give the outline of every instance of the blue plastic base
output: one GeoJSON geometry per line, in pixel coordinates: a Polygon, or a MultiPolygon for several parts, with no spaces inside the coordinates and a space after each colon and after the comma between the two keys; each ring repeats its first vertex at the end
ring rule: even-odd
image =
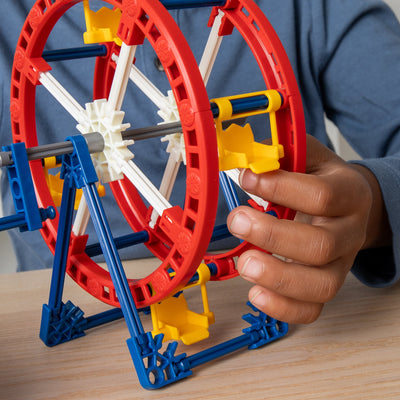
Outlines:
{"type": "Polygon", "coordinates": [[[247,313],[242,318],[251,325],[250,327],[243,329],[243,335],[222,343],[188,357],[185,353],[179,355],[175,355],[178,344],[177,342],[171,342],[165,351],[161,353],[163,335],[158,335],[153,338],[151,333],[143,334],[135,338],[131,338],[127,340],[128,347],[130,351],[140,383],[146,389],[157,389],[178,381],[192,375],[192,369],[198,366],[206,363],[244,348],[255,349],[279,339],[288,333],[288,324],[276,320],[261,312],[249,303],[247,303],[256,314],[247,313]]]}
{"type": "Polygon", "coordinates": [[[175,355],[179,343],[171,341],[163,352],[162,347],[163,335],[152,336],[151,332],[145,333],[138,311],[136,307],[118,252],[116,241],[113,237],[95,185],[97,178],[86,143],[81,136],[66,138],[74,144],[74,152],[70,155],[64,155],[62,165],[61,176],[64,180],[63,192],[49,300],[49,304],[43,306],[43,310],[40,337],[50,347],[85,335],[84,330],[124,316],[130,335],[127,344],[141,385],[147,389],[157,389],[190,376],[193,368],[244,348],[255,349],[280,338],[288,332],[288,325],[269,317],[249,304],[254,313],[245,314],[242,318],[251,325],[242,331],[242,335],[193,355],[189,356],[185,354],[175,355]],[[104,256],[122,309],[110,310],[85,319],[83,311],[68,301],[65,305],[61,300],[63,296],[64,278],[65,277],[76,188],[82,188],[87,202],[88,207],[99,241],[99,246],[104,256]]]}
{"type": "Polygon", "coordinates": [[[84,314],[80,308],[73,305],[69,300],[66,304],[62,303],[61,308],[57,310],[53,310],[46,304],[43,305],[42,312],[42,316],[40,332],[40,337],[46,345],[51,347],[85,335],[83,328],[85,324],[84,314]]]}

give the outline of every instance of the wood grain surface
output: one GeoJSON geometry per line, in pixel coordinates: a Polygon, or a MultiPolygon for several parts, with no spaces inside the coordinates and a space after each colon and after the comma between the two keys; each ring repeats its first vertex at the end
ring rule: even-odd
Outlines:
{"type": "MultiPolygon", "coordinates": [[[[140,387],[126,343],[128,332],[124,319],[90,330],[85,337],[48,349],[38,338],[42,304],[47,302],[50,278],[49,270],[0,275],[0,400],[108,399],[112,400],[155,399],[286,399],[307,400],[352,399],[400,399],[400,285],[383,289],[367,288],[350,276],[335,299],[326,306],[319,320],[308,326],[291,326],[289,333],[285,338],[257,350],[242,350],[194,369],[191,377],[162,389],[148,392],[140,387]]],[[[178,351],[191,354],[239,335],[246,324],[240,317],[248,311],[246,304],[249,285],[239,278],[224,282],[210,282],[209,287],[210,306],[216,317],[216,323],[210,328],[210,338],[192,346],[179,345],[178,351]]],[[[108,307],[90,296],[68,278],[66,282],[65,300],[70,299],[84,311],[87,316],[104,310],[108,307]]],[[[139,260],[132,263],[126,268],[137,276],[150,268],[153,260],[139,260]]],[[[195,307],[201,304],[199,293],[192,290],[187,295],[189,303],[195,307]]],[[[147,331],[151,329],[150,317],[144,317],[143,323],[147,331]]]]}

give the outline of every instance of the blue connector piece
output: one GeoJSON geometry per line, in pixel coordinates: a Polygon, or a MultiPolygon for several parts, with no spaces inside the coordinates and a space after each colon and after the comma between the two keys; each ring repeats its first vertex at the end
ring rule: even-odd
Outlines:
{"type": "Polygon", "coordinates": [[[152,333],[148,332],[127,340],[127,344],[141,385],[146,389],[157,389],[178,381],[192,375],[191,371],[185,369],[182,363],[186,357],[185,353],[175,356],[176,349],[178,344],[177,342],[171,342],[163,354],[159,351],[162,346],[163,334],[156,335],[153,339],[152,333]]]}
{"type": "Polygon", "coordinates": [[[288,330],[288,324],[276,320],[263,313],[249,303],[247,303],[257,315],[249,313],[244,315],[243,319],[251,325],[243,330],[243,335],[220,344],[193,355],[187,357],[185,353],[179,355],[175,355],[178,342],[170,342],[165,352],[161,353],[163,335],[161,334],[154,337],[149,333],[142,334],[137,337],[128,339],[127,342],[141,385],[147,389],[157,389],[163,387],[192,375],[192,369],[206,363],[244,348],[255,349],[267,344],[280,338],[287,334],[288,330]]]}
{"type": "Polygon", "coordinates": [[[44,303],[42,311],[42,316],[40,332],[39,336],[46,345],[51,347],[70,340],[80,337],[84,335],[83,329],[85,324],[84,313],[80,308],[73,305],[69,300],[66,304],[62,303],[59,309],[53,309],[44,303]]]}
{"type": "Polygon", "coordinates": [[[54,207],[48,207],[47,209],[39,208],[37,202],[31,174],[27,173],[30,169],[26,148],[24,143],[15,143],[9,146],[3,146],[2,151],[11,151],[13,164],[7,167],[7,171],[11,192],[13,197],[16,214],[4,217],[0,219],[0,230],[4,230],[19,227],[21,231],[32,231],[42,228],[42,223],[45,219],[49,218],[53,219],[56,214],[54,207]]]}
{"type": "Polygon", "coordinates": [[[70,301],[65,304],[63,303],[57,308],[53,308],[46,304],[43,305],[42,312],[42,316],[40,332],[39,336],[46,345],[50,347],[84,336],[87,330],[116,320],[124,317],[120,308],[115,308],[84,318],[84,312],[70,301]]]}
{"type": "Polygon", "coordinates": [[[245,314],[242,318],[251,325],[251,326],[243,330],[244,334],[249,334],[256,333],[260,339],[254,341],[250,346],[249,344],[249,349],[255,349],[267,344],[284,336],[288,333],[288,324],[284,322],[274,319],[259,310],[249,302],[246,303],[255,312],[259,315],[250,314],[252,313],[245,314]]]}

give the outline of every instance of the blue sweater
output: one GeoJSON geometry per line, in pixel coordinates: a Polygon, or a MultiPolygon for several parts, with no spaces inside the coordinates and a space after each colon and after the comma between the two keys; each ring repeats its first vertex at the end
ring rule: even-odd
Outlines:
{"type": "MultiPolygon", "coordinates": [[[[335,123],[348,141],[363,158],[360,162],[371,170],[379,180],[393,233],[393,247],[372,249],[360,252],[352,269],[360,280],[369,285],[384,286],[397,281],[399,272],[400,199],[400,114],[397,109],[400,104],[400,91],[394,88],[400,87],[400,26],[390,9],[380,0],[266,0],[257,2],[276,30],[286,50],[297,78],[303,101],[307,132],[326,145],[330,145],[325,126],[325,115],[335,123]]],[[[32,0],[9,0],[0,2],[0,14],[4,16],[0,25],[0,136],[0,144],[12,143],[9,110],[9,92],[12,57],[25,16],[32,5],[32,0]]],[[[222,51],[223,60],[213,73],[218,79],[211,79],[207,88],[210,98],[259,90],[261,79],[242,40],[234,40],[222,51]]],[[[62,109],[58,109],[42,88],[38,88],[37,127],[41,143],[60,141],[68,135],[76,133],[75,123],[62,109]]],[[[38,231],[20,234],[18,230],[11,230],[10,234],[17,254],[19,271],[52,266],[52,257],[38,231]]],[[[66,87],[82,105],[91,100],[92,67],[88,68],[86,62],[72,64],[64,63],[64,67],[58,71],[66,87]]],[[[194,35],[194,27],[205,25],[209,15],[209,9],[171,11],[189,42],[197,59],[200,55],[209,31],[205,28],[194,35]]],[[[58,36],[51,39],[49,48],[75,47],[82,44],[82,7],[78,5],[69,11],[57,28],[58,36]]],[[[166,158],[164,147],[155,139],[135,148],[135,162],[146,166],[147,172],[154,182],[159,182],[166,158]]],[[[146,105],[139,97],[128,94],[123,107],[127,114],[126,119],[135,127],[151,125],[160,121],[154,109],[146,105]]],[[[136,64],[160,89],[166,90],[164,73],[157,69],[154,51],[148,46],[140,46],[136,54],[136,64]]],[[[120,223],[120,215],[115,206],[114,211],[108,215],[114,234],[118,236],[128,232],[129,228],[120,223]]],[[[14,214],[8,183],[2,182],[4,215],[14,214]]],[[[149,254],[144,246],[122,251],[122,258],[141,257],[149,254]]],[[[220,203],[218,213],[217,223],[224,223],[227,213],[226,206],[220,203]]],[[[110,195],[105,198],[105,207],[112,207],[116,202],[110,195]]]]}

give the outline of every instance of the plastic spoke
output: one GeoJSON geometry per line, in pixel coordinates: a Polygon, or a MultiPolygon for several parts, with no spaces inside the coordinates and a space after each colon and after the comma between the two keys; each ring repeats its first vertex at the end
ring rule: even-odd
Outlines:
{"type": "MultiPolygon", "coordinates": [[[[171,99],[169,96],[165,96],[139,69],[133,64],[132,64],[129,76],[130,80],[156,105],[163,114],[168,115],[174,114],[177,115],[176,121],[178,119],[178,115],[175,103],[171,104],[171,99]]],[[[119,57],[115,54],[112,55],[112,60],[117,63],[119,62],[119,57]]]]}
{"type": "MultiPolygon", "coordinates": [[[[182,158],[177,158],[175,154],[171,153],[169,157],[160,186],[159,193],[164,196],[167,201],[169,201],[176,179],[182,160],[182,158]]],[[[155,210],[153,210],[150,223],[150,227],[154,227],[156,220],[159,215],[155,210]]]]}
{"type": "Polygon", "coordinates": [[[42,72],[39,79],[41,83],[60,104],[78,123],[83,124],[87,121],[84,116],[84,110],[82,107],[64,87],[52,76],[50,72],[42,72]]]}
{"type": "Polygon", "coordinates": [[[72,231],[75,236],[82,236],[86,231],[90,218],[90,214],[87,205],[86,198],[82,195],[79,205],[75,218],[73,225],[72,231]]]}
{"type": "Polygon", "coordinates": [[[164,210],[171,207],[171,205],[140,169],[131,161],[121,161],[121,170],[124,174],[134,185],[142,195],[150,204],[156,211],[160,215],[162,215],[164,210]]]}
{"type": "Polygon", "coordinates": [[[218,35],[224,13],[220,10],[217,17],[215,19],[211,30],[209,36],[208,40],[204,49],[203,54],[201,60],[199,64],[199,69],[205,85],[207,85],[214,64],[223,38],[223,36],[218,35]]]}
{"type": "Polygon", "coordinates": [[[108,99],[109,109],[113,111],[119,111],[121,108],[127,85],[131,68],[134,58],[136,50],[136,46],[129,46],[123,43],[121,49],[117,66],[108,99]]]}
{"type": "Polygon", "coordinates": [[[164,173],[162,181],[159,190],[165,198],[169,200],[171,195],[172,191],[182,160],[183,159],[177,159],[172,153],[169,157],[164,173]]]}
{"type": "MultiPolygon", "coordinates": [[[[238,169],[230,169],[232,170],[227,170],[223,172],[240,188],[239,179],[239,173],[240,173],[238,169]]],[[[265,210],[268,206],[269,204],[270,203],[260,197],[247,192],[242,189],[241,190],[243,191],[260,206],[264,208],[265,210]]]]}

